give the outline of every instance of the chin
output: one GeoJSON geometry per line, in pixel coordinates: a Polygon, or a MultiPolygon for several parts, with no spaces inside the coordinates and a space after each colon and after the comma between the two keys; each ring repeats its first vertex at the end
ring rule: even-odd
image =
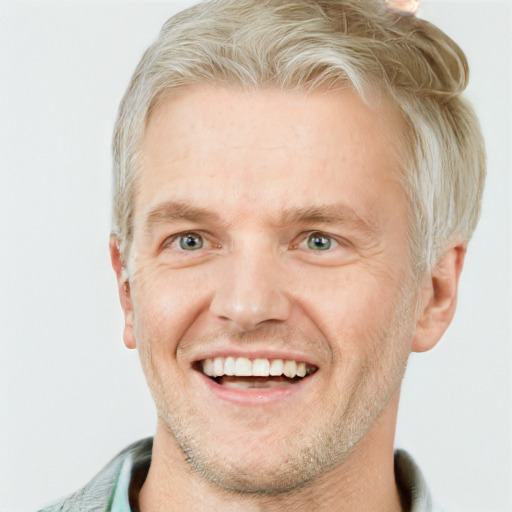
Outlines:
{"type": "Polygon", "coordinates": [[[306,487],[334,466],[346,459],[355,443],[354,439],[347,439],[337,428],[328,435],[324,429],[319,428],[316,432],[290,432],[284,437],[257,436],[257,431],[246,433],[239,438],[239,443],[232,440],[228,446],[226,439],[230,437],[226,432],[223,437],[214,439],[199,435],[195,439],[187,435],[183,436],[184,431],[174,432],[174,436],[192,469],[198,474],[212,483],[231,492],[242,494],[255,494],[271,496],[287,494],[302,487],[306,487]],[[317,433],[323,430],[324,435],[317,433]]]}
{"type": "Polygon", "coordinates": [[[189,460],[194,470],[212,483],[229,491],[241,494],[256,494],[269,496],[286,494],[307,485],[323,472],[318,467],[314,468],[309,465],[302,465],[298,468],[296,464],[285,464],[273,461],[265,461],[261,460],[250,463],[239,461],[232,462],[226,461],[224,465],[220,460],[213,464],[203,461],[189,460]]]}

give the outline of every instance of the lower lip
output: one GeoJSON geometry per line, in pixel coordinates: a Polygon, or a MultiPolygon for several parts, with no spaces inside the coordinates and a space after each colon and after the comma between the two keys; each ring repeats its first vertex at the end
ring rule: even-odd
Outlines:
{"type": "Polygon", "coordinates": [[[286,400],[299,393],[314,379],[314,374],[307,377],[295,384],[288,386],[269,388],[251,388],[247,389],[227,387],[219,384],[215,381],[199,372],[198,373],[202,381],[213,394],[219,399],[239,405],[248,406],[258,406],[276,403],[286,400]]]}

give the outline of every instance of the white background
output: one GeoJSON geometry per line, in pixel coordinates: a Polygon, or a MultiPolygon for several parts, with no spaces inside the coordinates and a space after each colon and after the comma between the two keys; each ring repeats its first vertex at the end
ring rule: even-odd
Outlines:
{"type": "MultiPolygon", "coordinates": [[[[155,412],[141,373],[136,353],[125,349],[121,340],[122,317],[107,251],[110,205],[110,137],[117,106],[137,61],[167,18],[192,2],[52,1],[4,1],[0,3],[0,508],[4,512],[30,511],[67,494],[86,483],[110,458],[131,441],[153,434],[155,412]]],[[[512,357],[512,258],[511,171],[512,5],[508,0],[422,0],[420,15],[437,23],[461,45],[468,55],[472,76],[468,94],[480,116],[488,148],[489,175],[481,223],[469,251],[461,286],[459,311],[445,338],[433,352],[412,357],[405,382],[399,419],[397,444],[411,451],[419,462],[436,497],[451,512],[509,512],[512,508],[512,386],[511,379],[512,357]]]]}

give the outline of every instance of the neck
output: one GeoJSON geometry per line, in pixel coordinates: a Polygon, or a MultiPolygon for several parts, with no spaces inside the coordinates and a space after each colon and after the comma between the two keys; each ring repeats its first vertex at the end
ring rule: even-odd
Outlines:
{"type": "Polygon", "coordinates": [[[405,510],[401,502],[394,475],[394,438],[398,400],[397,396],[392,398],[377,420],[345,461],[327,471],[310,484],[285,494],[275,496],[245,495],[228,491],[205,479],[193,471],[168,430],[159,422],[154,440],[152,461],[148,475],[139,493],[139,507],[142,512],[200,511],[207,510],[225,512],[244,510],[248,512],[294,510],[301,510],[356,512],[401,512],[405,510]]]}

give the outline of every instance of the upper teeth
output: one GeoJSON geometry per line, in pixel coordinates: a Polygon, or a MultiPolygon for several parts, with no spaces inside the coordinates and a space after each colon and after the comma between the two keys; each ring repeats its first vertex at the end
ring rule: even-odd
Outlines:
{"type": "Polygon", "coordinates": [[[256,377],[279,376],[283,375],[289,378],[300,377],[304,377],[314,371],[314,368],[308,365],[304,362],[297,362],[293,360],[271,359],[258,358],[253,360],[243,357],[217,357],[206,359],[202,361],[202,372],[210,377],[233,376],[245,377],[250,376],[256,377]]]}

